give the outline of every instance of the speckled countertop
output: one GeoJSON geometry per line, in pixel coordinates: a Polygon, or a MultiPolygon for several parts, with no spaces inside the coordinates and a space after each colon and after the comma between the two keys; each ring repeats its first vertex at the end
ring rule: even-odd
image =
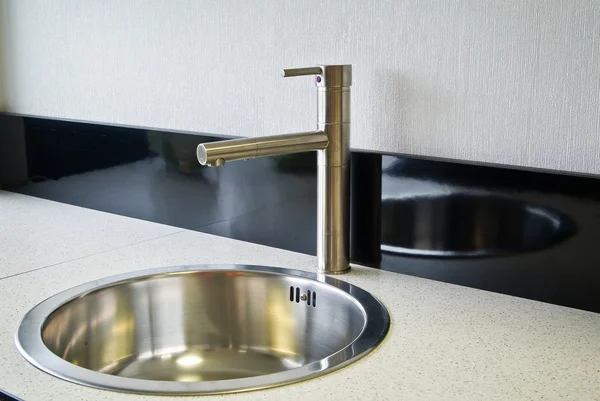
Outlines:
{"type": "MultiPolygon", "coordinates": [[[[386,339],[373,353],[346,368],[313,380],[272,389],[231,395],[197,397],[205,400],[222,399],[241,400],[311,400],[505,399],[600,399],[600,314],[591,313],[354,265],[351,273],[341,278],[371,292],[385,304],[391,314],[392,326],[386,339]]],[[[129,395],[99,390],[77,385],[55,378],[36,369],[22,358],[15,347],[13,337],[20,319],[33,306],[55,293],[85,282],[115,274],[161,266],[212,263],[260,264],[312,271],[316,262],[313,256],[247,243],[6,192],[0,191],[0,292],[2,299],[0,314],[0,389],[27,400],[87,400],[138,399],[161,400],[169,397],[129,395]]]]}

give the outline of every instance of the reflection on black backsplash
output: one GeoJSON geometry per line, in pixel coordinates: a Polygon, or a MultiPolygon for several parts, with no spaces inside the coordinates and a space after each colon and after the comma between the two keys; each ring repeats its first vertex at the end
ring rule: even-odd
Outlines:
{"type": "MultiPolygon", "coordinates": [[[[354,151],[352,155],[351,256],[353,261],[391,271],[600,312],[600,255],[597,251],[600,234],[600,180],[595,178],[421,159],[354,151]]],[[[26,179],[8,179],[1,173],[5,189],[71,204],[310,254],[316,253],[316,164],[314,152],[227,164],[219,169],[199,166],[195,153],[196,145],[219,137],[28,118],[23,118],[23,124],[10,124],[12,137],[20,135],[26,144],[25,161],[12,160],[11,166],[26,165],[14,170],[26,171],[26,179]]],[[[21,118],[1,115],[0,130],[9,129],[7,123],[21,118]]]]}
{"type": "Polygon", "coordinates": [[[67,123],[50,120],[42,120],[25,118],[24,123],[27,154],[27,165],[30,179],[37,180],[46,178],[54,180],[72,175],[142,160],[151,155],[146,136],[140,131],[117,127],[109,127],[79,123],[67,123]]]}
{"type": "Polygon", "coordinates": [[[418,256],[441,257],[479,257],[514,254],[549,248],[567,239],[575,233],[575,223],[567,216],[546,205],[538,205],[527,201],[501,196],[497,194],[479,194],[472,192],[465,191],[461,192],[387,198],[382,202],[383,214],[388,217],[382,222],[382,236],[381,249],[386,252],[418,256]]]}

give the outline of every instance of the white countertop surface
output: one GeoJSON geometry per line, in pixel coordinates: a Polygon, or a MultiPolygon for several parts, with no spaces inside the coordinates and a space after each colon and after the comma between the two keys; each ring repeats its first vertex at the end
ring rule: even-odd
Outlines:
{"type": "MultiPolygon", "coordinates": [[[[339,278],[361,287],[379,298],[390,311],[392,323],[388,336],[374,352],[348,367],[316,379],[272,389],[221,396],[200,396],[204,400],[224,399],[239,400],[393,400],[428,399],[485,400],[502,399],[587,400],[600,399],[600,314],[582,311],[354,265],[352,272],[339,278]]],[[[22,358],[15,347],[13,336],[20,320],[27,311],[46,298],[76,285],[115,274],[170,265],[232,263],[265,265],[312,271],[316,263],[315,257],[119,216],[16,194],[0,191],[0,385],[0,389],[26,400],[162,400],[170,397],[130,395],[88,388],[55,378],[35,368],[22,358]]]]}

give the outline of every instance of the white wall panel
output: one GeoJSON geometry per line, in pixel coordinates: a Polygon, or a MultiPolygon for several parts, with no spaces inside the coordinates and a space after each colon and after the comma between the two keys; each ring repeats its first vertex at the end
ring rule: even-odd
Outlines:
{"type": "Polygon", "coordinates": [[[187,0],[2,0],[4,37],[9,46],[4,46],[5,110],[18,113],[150,127],[249,136],[314,129],[315,123],[315,92],[310,78],[283,79],[278,75],[281,67],[314,65],[321,63],[352,63],[354,67],[352,144],[355,148],[600,174],[600,0],[445,0],[365,1],[187,0]]]}

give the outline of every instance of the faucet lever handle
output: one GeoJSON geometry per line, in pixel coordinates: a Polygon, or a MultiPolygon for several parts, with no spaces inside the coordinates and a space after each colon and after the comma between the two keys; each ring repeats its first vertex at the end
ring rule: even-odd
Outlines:
{"type": "Polygon", "coordinates": [[[319,75],[323,73],[323,71],[321,67],[316,66],[316,67],[295,68],[285,69],[282,70],[282,76],[285,77],[306,76],[309,75],[319,75]]]}

